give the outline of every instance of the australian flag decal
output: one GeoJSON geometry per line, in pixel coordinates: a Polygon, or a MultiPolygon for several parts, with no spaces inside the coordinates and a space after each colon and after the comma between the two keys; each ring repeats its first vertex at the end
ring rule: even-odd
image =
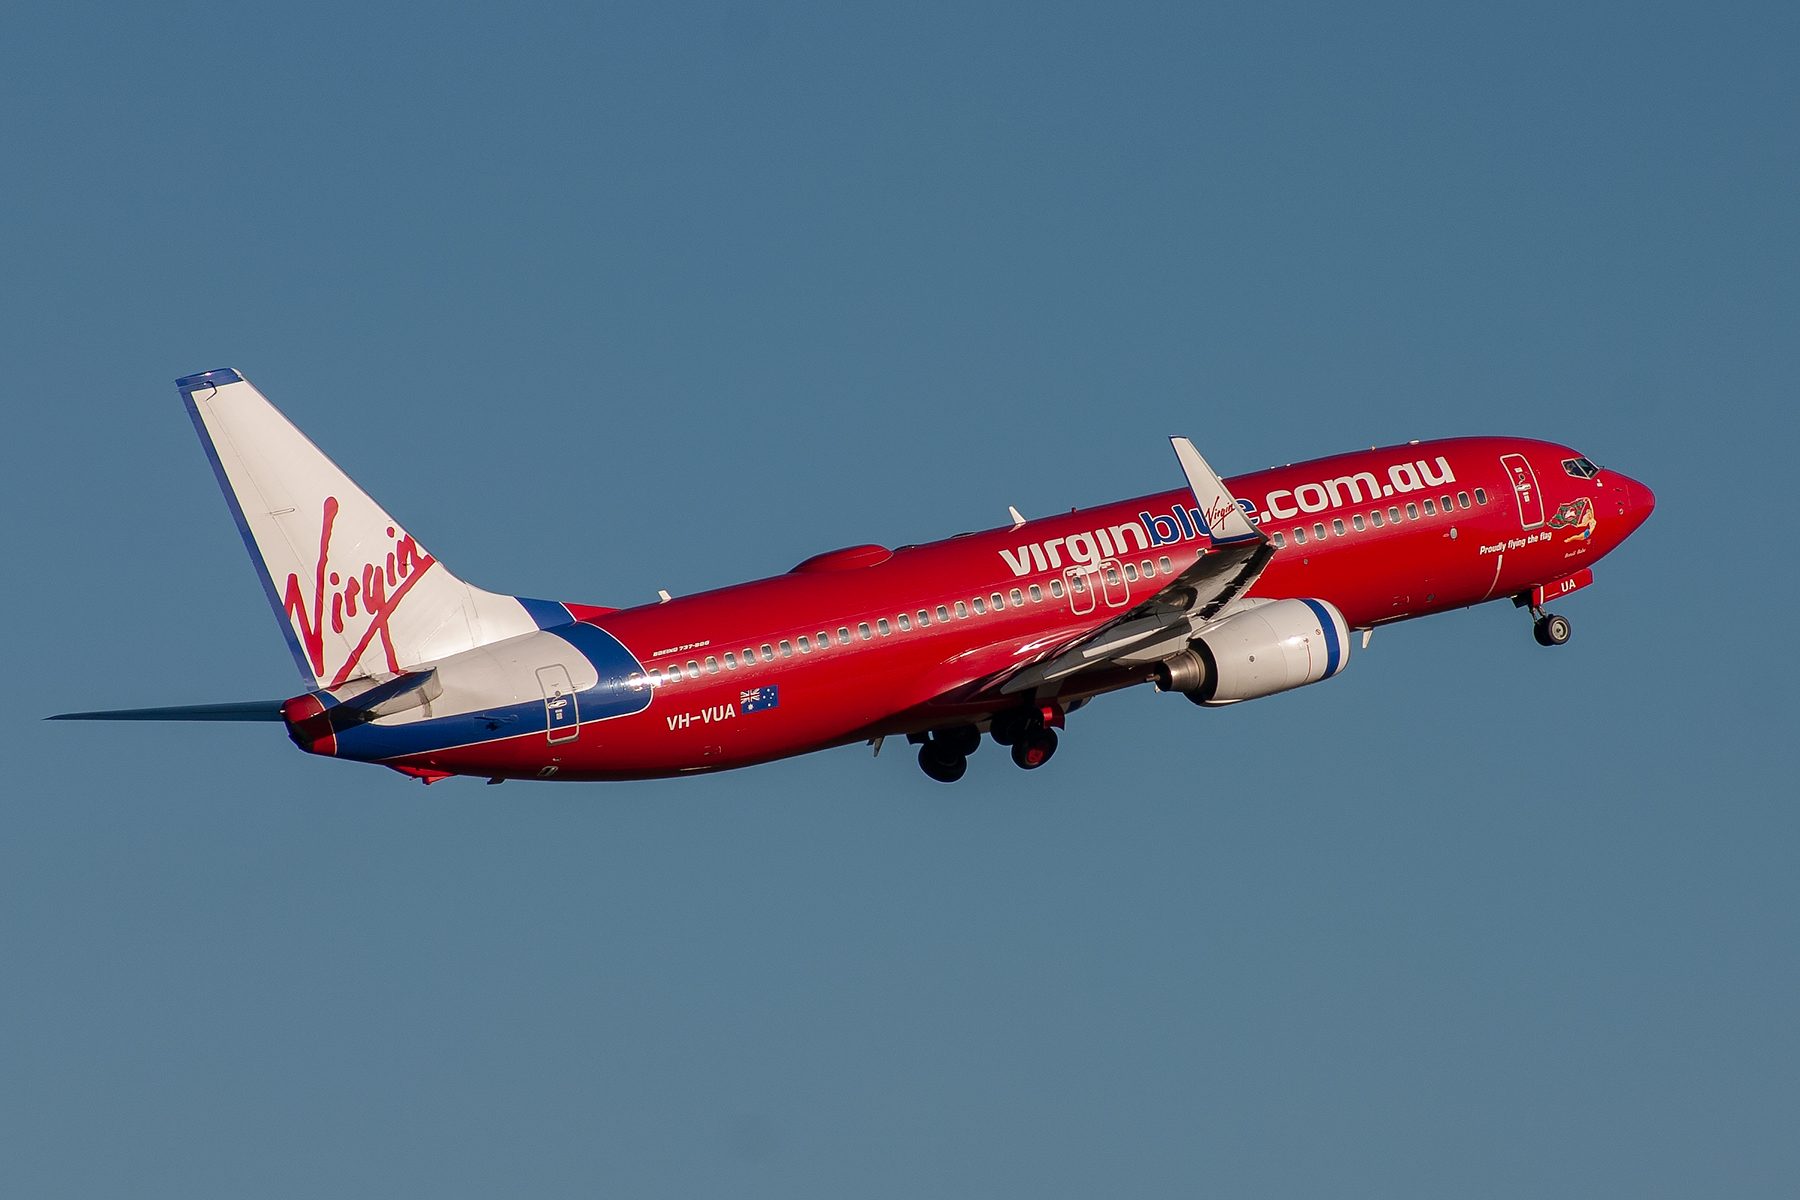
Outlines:
{"type": "Polygon", "coordinates": [[[742,691],[740,695],[739,709],[741,713],[746,714],[777,708],[779,704],[778,685],[742,691]]]}

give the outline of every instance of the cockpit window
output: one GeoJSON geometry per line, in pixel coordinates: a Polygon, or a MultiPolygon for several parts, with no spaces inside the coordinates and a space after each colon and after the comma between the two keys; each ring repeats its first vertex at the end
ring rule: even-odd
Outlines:
{"type": "Polygon", "coordinates": [[[1573,477],[1584,479],[1594,478],[1599,473],[1599,468],[1584,456],[1572,459],[1564,460],[1561,464],[1566,473],[1573,477]]]}

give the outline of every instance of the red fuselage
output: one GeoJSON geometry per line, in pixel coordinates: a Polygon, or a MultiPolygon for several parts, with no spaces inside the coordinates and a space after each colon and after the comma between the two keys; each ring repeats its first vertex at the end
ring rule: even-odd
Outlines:
{"type": "MultiPolygon", "coordinates": [[[[548,745],[543,731],[405,758],[396,763],[417,770],[528,778],[552,766],[560,779],[644,778],[741,766],[853,741],[976,722],[1014,701],[990,685],[997,676],[1045,657],[1153,595],[1196,559],[1206,543],[1183,518],[1192,495],[1179,489],[892,551],[866,546],[819,556],[784,575],[585,619],[616,637],[642,664],[654,698],[641,713],[580,725],[579,736],[548,745]],[[757,704],[773,687],[778,704],[757,704]]],[[[1463,438],[1362,451],[1233,477],[1227,487],[1279,548],[1248,595],[1270,599],[1317,598],[1336,605],[1349,625],[1359,629],[1512,596],[1575,575],[1615,548],[1649,516],[1655,500],[1648,488],[1611,470],[1582,478],[1577,451],[1526,438],[1463,438]]],[[[1092,695],[1142,683],[1149,671],[1120,669],[1079,675],[1033,698],[1062,712],[1092,695]]]]}

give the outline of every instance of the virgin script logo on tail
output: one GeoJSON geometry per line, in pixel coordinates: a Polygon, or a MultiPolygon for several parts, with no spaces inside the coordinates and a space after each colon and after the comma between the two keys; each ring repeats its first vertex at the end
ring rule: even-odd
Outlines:
{"type": "Polygon", "coordinates": [[[387,624],[403,597],[436,560],[420,549],[410,534],[399,538],[395,526],[387,526],[387,537],[397,539],[382,563],[365,562],[358,573],[331,571],[330,546],[340,501],[333,495],[323,501],[320,541],[310,612],[297,573],[288,574],[283,605],[299,636],[316,677],[327,677],[323,639],[326,599],[329,589],[331,629],[340,635],[360,624],[364,626],[355,646],[326,686],[335,688],[348,680],[373,639],[379,634],[386,656],[387,670],[397,673],[401,669],[387,624]]]}

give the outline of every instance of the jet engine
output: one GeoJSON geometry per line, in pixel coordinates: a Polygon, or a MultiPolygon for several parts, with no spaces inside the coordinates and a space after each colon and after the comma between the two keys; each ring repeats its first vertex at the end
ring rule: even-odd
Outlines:
{"type": "Polygon", "coordinates": [[[1328,678],[1340,672],[1349,659],[1350,632],[1340,611],[1329,602],[1315,599],[1289,599],[1262,603],[1221,620],[1190,641],[1188,648],[1157,665],[1156,684],[1160,691],[1180,691],[1196,704],[1217,706],[1270,695],[1328,678]]]}

